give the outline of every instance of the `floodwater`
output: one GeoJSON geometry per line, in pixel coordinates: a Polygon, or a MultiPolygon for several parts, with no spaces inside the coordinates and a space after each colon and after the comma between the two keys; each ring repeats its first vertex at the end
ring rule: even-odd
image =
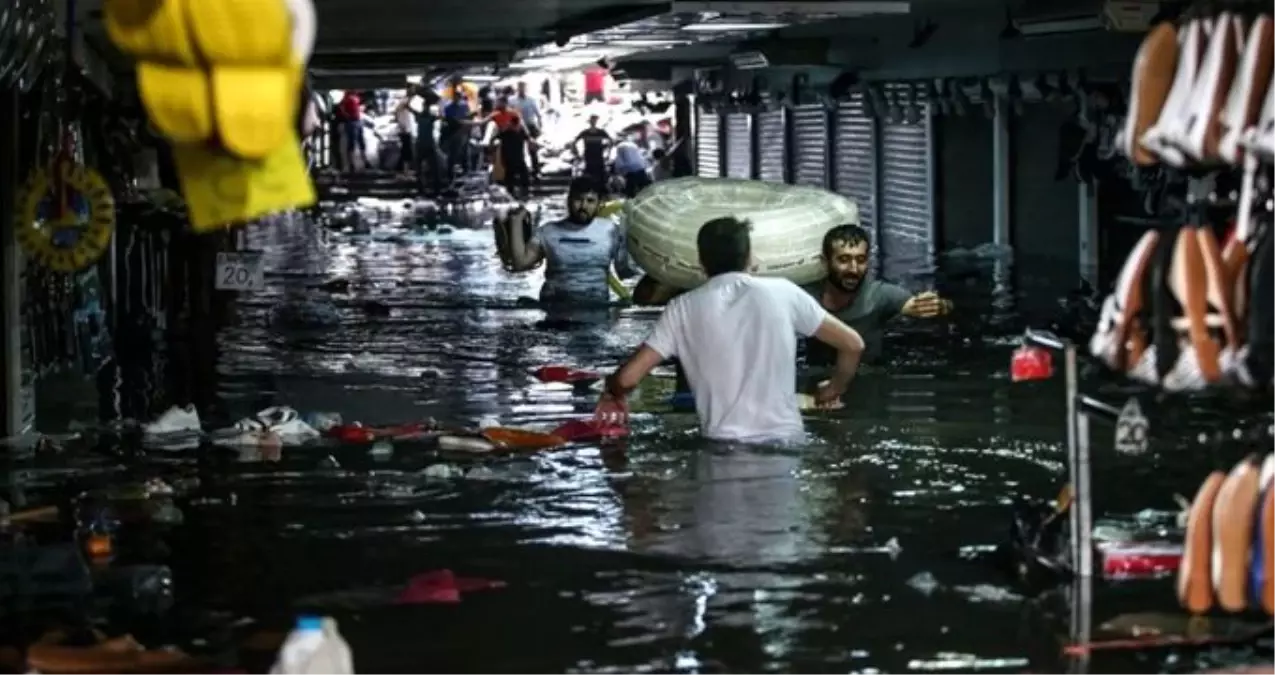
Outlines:
{"type": "MultiPolygon", "coordinates": [[[[1031,598],[976,554],[1007,540],[1009,498],[1020,494],[1048,499],[1066,480],[1064,401],[1060,382],[1012,384],[1006,374],[1010,355],[1026,324],[1077,329],[1075,317],[1059,304],[1076,277],[1024,278],[992,255],[951,256],[935,270],[923,261],[886,261],[885,272],[918,288],[934,285],[956,300],[959,316],[950,322],[899,323],[889,337],[886,362],[866,369],[854,383],[846,410],[808,418],[809,444],[799,448],[712,447],[697,438],[693,414],[658,411],[636,415],[632,437],[620,446],[573,446],[525,458],[466,463],[438,456],[424,444],[396,442],[392,454],[370,454],[366,446],[285,449],[280,462],[225,461],[153,452],[152,465],[199,465],[225,499],[188,512],[172,560],[181,602],[283,621],[299,607],[319,607],[337,616],[362,672],[973,672],[1158,671],[1183,665],[1172,652],[1103,654],[1079,666],[1061,657],[1073,623],[1067,591],[1031,598]],[[438,568],[506,582],[507,588],[471,593],[457,606],[388,606],[374,599],[415,573],[438,568]],[[455,463],[461,475],[441,477],[428,466],[455,463]]],[[[374,426],[423,420],[546,426],[591,413],[595,393],[533,382],[529,370],[549,363],[609,369],[639,344],[658,313],[620,308],[576,326],[545,328],[543,311],[516,302],[537,292],[541,274],[513,276],[500,269],[487,227],[421,228],[397,205],[365,209],[361,227],[297,219],[249,229],[244,246],[267,252],[268,289],[243,296],[217,339],[217,396],[230,420],[271,404],[339,414],[374,426]],[[342,321],[328,328],[280,327],[277,307],[308,299],[333,304],[342,321]],[[349,289],[333,293],[315,287],[334,276],[349,280],[349,289]]],[[[1184,440],[1236,417],[1170,403],[1150,410],[1157,437],[1150,456],[1135,460],[1111,454],[1110,428],[1096,424],[1098,511],[1173,508],[1173,492],[1191,493],[1215,460],[1184,440]]],[[[1093,622],[1130,610],[1174,610],[1172,584],[1163,580],[1098,586],[1093,622]]],[[[1095,381],[1090,387],[1118,405],[1131,389],[1095,381]]],[[[660,399],[659,378],[641,398],[660,399]]]]}

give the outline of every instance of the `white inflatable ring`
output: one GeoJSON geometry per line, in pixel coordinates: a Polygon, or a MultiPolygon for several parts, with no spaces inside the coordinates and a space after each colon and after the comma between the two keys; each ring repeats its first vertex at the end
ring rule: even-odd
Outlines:
{"type": "Polygon", "coordinates": [[[624,220],[630,254],[645,271],[663,284],[684,289],[694,288],[705,280],[698,258],[696,239],[699,230],[704,223],[715,218],[731,216],[748,220],[752,225],[751,241],[759,275],[784,277],[800,285],[817,281],[823,274],[821,255],[822,239],[828,230],[838,225],[859,223],[858,207],[853,200],[818,188],[739,179],[689,177],[656,182],[624,205],[624,220]]]}

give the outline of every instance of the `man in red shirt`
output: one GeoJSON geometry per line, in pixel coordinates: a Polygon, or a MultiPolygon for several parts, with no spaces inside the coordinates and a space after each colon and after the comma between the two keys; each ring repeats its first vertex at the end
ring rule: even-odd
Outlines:
{"type": "Polygon", "coordinates": [[[595,66],[586,70],[584,74],[584,103],[601,102],[605,102],[605,88],[608,71],[604,68],[595,66]]]}
{"type": "Polygon", "coordinates": [[[359,97],[354,91],[346,91],[338,107],[339,120],[345,136],[347,146],[346,163],[346,171],[354,170],[353,153],[357,150],[365,168],[368,164],[362,117],[362,105],[359,97]]]}
{"type": "Polygon", "coordinates": [[[519,119],[520,115],[518,111],[509,108],[507,98],[502,96],[495,101],[493,112],[483,121],[491,121],[495,126],[497,132],[502,132],[508,129],[515,119],[519,119]]]}

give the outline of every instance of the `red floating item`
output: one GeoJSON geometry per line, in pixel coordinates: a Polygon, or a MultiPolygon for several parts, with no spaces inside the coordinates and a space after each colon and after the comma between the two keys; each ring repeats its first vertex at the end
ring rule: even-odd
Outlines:
{"type": "Polygon", "coordinates": [[[1052,355],[1049,350],[1040,347],[1029,345],[1024,345],[1015,350],[1011,362],[1011,377],[1014,382],[1046,380],[1053,375],[1052,355]]]}
{"type": "Polygon", "coordinates": [[[1181,544],[1161,542],[1146,542],[1129,544],[1109,544],[1098,548],[1102,561],[1102,572],[1105,579],[1131,579],[1154,578],[1176,573],[1181,563],[1183,551],[1181,544]]]}
{"type": "Polygon", "coordinates": [[[503,581],[474,578],[458,577],[449,569],[441,569],[418,574],[409,579],[407,586],[396,599],[398,604],[453,604],[461,602],[461,593],[492,589],[502,588],[506,585],[503,581]]]}
{"type": "Polygon", "coordinates": [[[566,422],[551,432],[552,435],[557,436],[571,442],[584,442],[612,438],[622,437],[628,435],[628,427],[621,425],[603,424],[594,420],[584,419],[579,419],[566,422]]]}
{"type": "Polygon", "coordinates": [[[329,429],[327,433],[332,437],[342,442],[349,443],[369,443],[375,440],[376,435],[373,430],[358,424],[349,424],[345,425],[340,425],[329,429]]]}
{"type": "Polygon", "coordinates": [[[589,382],[601,379],[601,375],[595,372],[575,369],[567,366],[556,365],[543,366],[534,371],[535,377],[543,382],[575,383],[580,382],[589,382]]]}

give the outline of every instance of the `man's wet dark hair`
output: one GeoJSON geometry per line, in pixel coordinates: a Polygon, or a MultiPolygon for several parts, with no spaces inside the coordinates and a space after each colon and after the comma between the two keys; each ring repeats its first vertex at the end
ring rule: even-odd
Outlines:
{"type": "Polygon", "coordinates": [[[867,243],[871,248],[871,239],[869,233],[859,225],[851,224],[842,224],[830,229],[824,236],[822,248],[825,257],[830,257],[835,246],[841,246],[854,247],[861,243],[867,243]]]}
{"type": "Polygon", "coordinates": [[[571,181],[568,188],[568,198],[573,198],[586,193],[591,192],[601,197],[601,189],[597,182],[592,178],[588,176],[578,176],[571,181]]]}
{"type": "Polygon", "coordinates": [[[732,217],[723,217],[708,221],[700,229],[697,236],[697,247],[701,264],[707,276],[711,277],[725,273],[746,271],[749,265],[751,254],[750,222],[732,217]]]}

